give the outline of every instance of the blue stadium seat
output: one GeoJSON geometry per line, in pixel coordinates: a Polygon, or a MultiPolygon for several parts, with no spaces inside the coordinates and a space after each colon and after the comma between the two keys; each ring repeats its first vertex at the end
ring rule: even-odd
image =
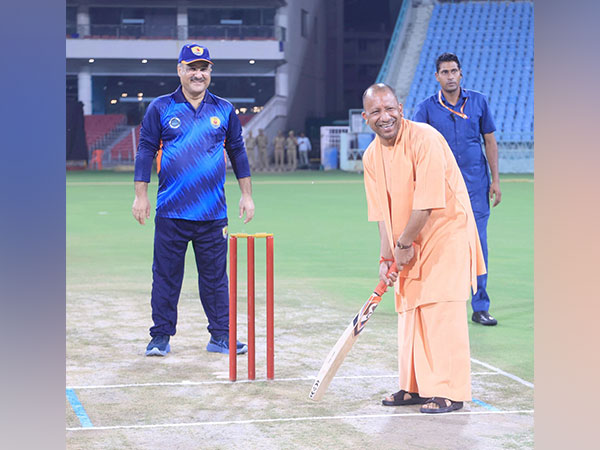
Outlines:
{"type": "Polygon", "coordinates": [[[413,111],[417,103],[438,90],[439,86],[432,75],[435,58],[443,52],[450,51],[458,55],[463,65],[464,87],[484,92],[488,96],[498,131],[498,137],[513,141],[524,136],[532,140],[534,103],[533,92],[533,3],[529,1],[509,2],[479,2],[439,3],[434,6],[425,42],[420,55],[420,60],[405,105],[406,111],[413,111]]]}

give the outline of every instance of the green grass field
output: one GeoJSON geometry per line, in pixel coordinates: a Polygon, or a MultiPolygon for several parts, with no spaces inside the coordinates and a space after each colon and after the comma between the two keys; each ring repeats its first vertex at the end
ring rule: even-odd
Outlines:
{"type": "MultiPolygon", "coordinates": [[[[252,177],[256,212],[254,220],[245,226],[237,216],[239,189],[233,176],[228,174],[226,186],[230,232],[273,232],[275,237],[276,365],[276,377],[316,374],[321,362],[351,317],[376,285],[379,254],[377,224],[367,222],[365,196],[361,175],[341,172],[300,172],[292,174],[259,174],[252,177]],[[314,352],[293,358],[288,354],[305,340],[314,343],[314,352]],[[302,322],[314,304],[323,312],[322,321],[302,322]]],[[[139,382],[152,380],[152,367],[143,354],[148,338],[154,212],[144,227],[132,218],[133,185],[131,173],[101,172],[70,172],[67,181],[67,386],[123,382],[120,377],[134,378],[139,382]],[[102,351],[100,342],[110,342],[110,334],[119,341],[123,320],[129,325],[127,343],[130,352],[113,359],[107,353],[93,361],[88,354],[102,351]]],[[[490,310],[500,323],[497,327],[485,327],[469,322],[472,357],[533,383],[533,176],[506,175],[501,179],[502,203],[493,209],[488,228],[490,261],[488,289],[492,302],[490,310]]],[[[171,345],[183,351],[196,344],[195,360],[189,360],[189,374],[183,369],[161,373],[167,379],[179,376],[189,380],[203,356],[200,350],[208,338],[203,313],[197,299],[195,265],[190,247],[180,307],[180,327],[171,345]],[[192,333],[202,342],[193,344],[183,340],[192,333]],[[200,325],[189,320],[192,314],[204,323],[200,325]]],[[[395,315],[392,298],[386,295],[367,328],[363,341],[367,347],[382,326],[392,334],[385,341],[389,346],[381,351],[381,369],[393,373],[396,364],[395,315]]],[[[520,435],[513,444],[505,438],[503,448],[524,448],[532,444],[532,421],[519,430],[499,431],[500,435],[520,435]]],[[[95,425],[115,422],[108,412],[92,418],[94,406],[103,401],[82,392],[82,401],[95,425]]],[[[97,441],[70,430],[67,441],[75,448],[105,448],[97,441]]],[[[491,398],[499,405],[523,388],[503,383],[491,398]]],[[[263,241],[257,241],[257,304],[261,296],[264,253],[263,241]]],[[[303,448],[301,432],[280,431],[291,436],[291,444],[280,448],[303,448]]],[[[226,371],[225,362],[209,359],[214,369],[203,380],[226,371]]],[[[78,427],[79,423],[67,403],[68,427],[78,427]]],[[[239,243],[240,273],[244,274],[244,245],[239,243]]],[[[389,382],[382,391],[381,386],[366,395],[388,392],[394,385],[389,382]]],[[[154,176],[149,192],[151,199],[155,198],[157,184],[154,176]]],[[[310,387],[310,382],[300,389],[299,398],[305,398],[310,387]]],[[[162,368],[166,361],[177,361],[175,352],[158,363],[162,368]]],[[[245,385],[254,394],[244,393],[255,400],[263,394],[245,385]]],[[[262,327],[260,309],[257,315],[257,338],[262,327]]],[[[141,442],[129,436],[132,449],[141,442]]],[[[306,413],[327,414],[324,410],[311,410],[306,413]]],[[[221,443],[212,448],[234,448],[221,443]]],[[[244,284],[240,281],[240,302],[244,284]]],[[[534,397],[527,389],[526,399],[534,397]]],[[[359,442],[369,444],[368,436],[359,442]]]]}

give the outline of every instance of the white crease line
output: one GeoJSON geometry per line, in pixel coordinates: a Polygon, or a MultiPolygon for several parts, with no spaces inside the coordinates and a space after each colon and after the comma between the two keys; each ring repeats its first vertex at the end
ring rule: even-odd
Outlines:
{"type": "MultiPolygon", "coordinates": [[[[273,380],[264,379],[264,378],[252,380],[243,379],[233,382],[228,380],[218,381],[210,381],[190,382],[192,381],[174,382],[146,383],[128,384],[77,386],[69,386],[68,389],[109,389],[114,388],[137,387],[168,386],[191,386],[206,385],[229,384],[251,383],[260,382],[279,382],[302,381],[314,381],[315,377],[277,378],[273,380]]],[[[393,374],[389,375],[372,375],[364,376],[360,375],[354,376],[338,376],[334,379],[349,379],[372,378],[382,378],[397,377],[397,374],[393,374]]]]}
{"type": "MultiPolygon", "coordinates": [[[[244,379],[233,382],[228,380],[216,381],[204,381],[194,382],[190,381],[174,382],[139,383],[104,385],[93,385],[67,386],[67,389],[76,389],[80,390],[87,389],[112,389],[119,388],[142,387],[180,386],[200,386],[205,385],[234,384],[264,382],[280,382],[303,381],[314,381],[315,377],[295,377],[293,378],[279,378],[272,380],[262,378],[253,380],[244,379]]],[[[366,375],[344,376],[336,376],[335,379],[359,379],[392,378],[397,378],[398,374],[382,374],[380,375],[366,375]]],[[[496,371],[491,372],[473,372],[471,376],[506,374],[496,371]]]]}
{"type": "MultiPolygon", "coordinates": [[[[67,431],[118,430],[116,429],[138,429],[161,428],[189,427],[196,426],[235,425],[266,423],[329,420],[376,419],[380,418],[401,417],[431,417],[430,415],[419,413],[401,413],[391,414],[372,414],[337,416],[316,416],[263,419],[235,420],[229,421],[217,421],[161,424],[143,425],[101,426],[89,427],[66,427],[67,431]]],[[[534,410],[515,410],[513,411],[472,411],[456,412],[437,414],[438,417],[446,414],[457,415],[482,415],[501,414],[505,415],[510,414],[533,414],[534,410]]]]}
{"type": "Polygon", "coordinates": [[[504,371],[491,365],[478,360],[474,358],[471,358],[471,361],[475,363],[483,366],[500,374],[505,376],[526,386],[534,389],[534,384],[525,380],[524,380],[517,376],[504,371]]]}

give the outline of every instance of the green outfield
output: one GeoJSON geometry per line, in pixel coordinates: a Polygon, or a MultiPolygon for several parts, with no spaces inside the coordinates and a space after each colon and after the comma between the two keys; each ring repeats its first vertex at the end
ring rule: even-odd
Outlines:
{"type": "MultiPolygon", "coordinates": [[[[85,386],[187,381],[206,382],[222,379],[227,370],[226,358],[219,359],[202,351],[207,340],[206,321],[197,298],[193,252],[189,250],[180,307],[180,328],[172,342],[173,354],[161,359],[143,357],[150,324],[149,292],[150,294],[154,212],[145,226],[141,226],[132,218],[133,173],[101,172],[71,172],[67,174],[67,386],[81,386],[76,391],[94,427],[109,426],[107,431],[77,431],[81,419],[67,402],[67,440],[75,448],[115,448],[106,443],[127,443],[120,448],[132,448],[154,439],[140,430],[143,425],[211,422],[213,415],[204,415],[183,401],[182,408],[190,408],[187,415],[178,411],[154,418],[151,400],[136,398],[130,391],[102,395],[99,389],[85,386]],[[141,426],[129,432],[117,427],[134,424],[141,426]],[[113,416],[108,404],[120,411],[113,416]],[[120,348],[111,353],[111,341],[120,348]]],[[[292,174],[257,174],[252,178],[256,213],[254,220],[245,226],[237,214],[239,191],[235,178],[228,173],[226,186],[230,232],[272,232],[275,236],[275,293],[276,379],[313,376],[346,324],[377,284],[379,242],[376,224],[367,221],[365,197],[361,174],[337,172],[299,172],[292,174]]],[[[485,327],[469,322],[473,370],[488,370],[476,362],[492,366],[526,383],[517,383],[506,377],[489,382],[474,378],[474,396],[500,410],[509,410],[512,403],[522,410],[533,409],[533,389],[524,386],[533,381],[533,175],[504,175],[501,180],[502,203],[492,211],[488,229],[491,312],[500,321],[498,327],[485,327]]],[[[376,413],[392,413],[400,410],[380,411],[377,398],[395,387],[393,379],[349,393],[350,408],[335,412],[331,398],[319,406],[303,405],[311,384],[310,380],[286,387],[277,385],[267,392],[257,384],[236,385],[237,391],[210,393],[222,399],[242,398],[259,410],[290,395],[302,404],[302,417],[365,413],[362,405],[371,402],[376,413]]],[[[393,374],[396,366],[395,315],[391,297],[386,295],[357,345],[340,371],[340,375],[379,373],[393,374]],[[360,352],[373,347],[373,359],[361,364],[360,352]]],[[[267,434],[280,434],[290,440],[287,448],[311,448],[310,441],[303,442],[304,428],[292,429],[287,421],[278,429],[276,419],[298,415],[297,411],[285,408],[268,416],[273,422],[256,425],[264,440],[245,448],[259,448],[269,441],[267,434]]],[[[519,423],[507,422],[496,433],[505,448],[527,448],[533,443],[533,416],[519,415],[519,423]]],[[[264,294],[264,240],[257,241],[257,305],[264,294]]],[[[214,420],[230,419],[230,427],[245,418],[234,415],[236,403],[223,403],[231,415],[215,413],[214,420]]],[[[214,448],[244,448],[242,440],[233,445],[213,429],[214,448]]],[[[346,424],[361,437],[356,441],[329,441],[331,445],[358,442],[369,444],[368,430],[346,424]]],[[[257,315],[257,339],[265,328],[260,305],[257,315]]],[[[349,388],[335,380],[330,389],[338,394],[349,388]]],[[[239,244],[240,273],[244,274],[244,246],[239,244]]],[[[456,448],[492,448],[484,441],[456,448]]],[[[157,184],[155,175],[150,186],[150,198],[155,198],[157,184]]],[[[162,406],[174,397],[172,391],[161,398],[162,406]]],[[[243,302],[244,279],[240,281],[240,302],[243,302]]],[[[261,376],[260,358],[257,354],[257,376],[261,376]]],[[[192,440],[193,428],[182,433],[192,440]]],[[[251,425],[238,423],[243,431],[251,425]]],[[[476,422],[468,422],[467,427],[477,427],[476,422]]],[[[385,432],[389,424],[377,428],[385,432]]],[[[446,424],[459,420],[457,415],[446,424]]],[[[473,403],[472,412],[480,407],[473,403]]]]}

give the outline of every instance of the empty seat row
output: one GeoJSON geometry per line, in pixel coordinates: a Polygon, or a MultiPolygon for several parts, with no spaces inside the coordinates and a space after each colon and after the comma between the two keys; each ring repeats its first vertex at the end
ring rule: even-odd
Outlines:
{"type": "Polygon", "coordinates": [[[499,140],[505,137],[512,142],[516,136],[532,137],[533,123],[533,2],[489,2],[439,3],[434,7],[425,41],[405,106],[405,110],[411,113],[419,102],[439,90],[439,85],[433,76],[435,59],[440,54],[447,51],[456,53],[461,61],[464,77],[462,87],[483,92],[488,98],[496,124],[499,140]]]}
{"type": "Polygon", "coordinates": [[[86,136],[86,141],[89,149],[92,150],[102,138],[106,136],[118,126],[126,122],[126,116],[122,114],[109,114],[105,115],[84,115],[84,125],[86,136]]]}

